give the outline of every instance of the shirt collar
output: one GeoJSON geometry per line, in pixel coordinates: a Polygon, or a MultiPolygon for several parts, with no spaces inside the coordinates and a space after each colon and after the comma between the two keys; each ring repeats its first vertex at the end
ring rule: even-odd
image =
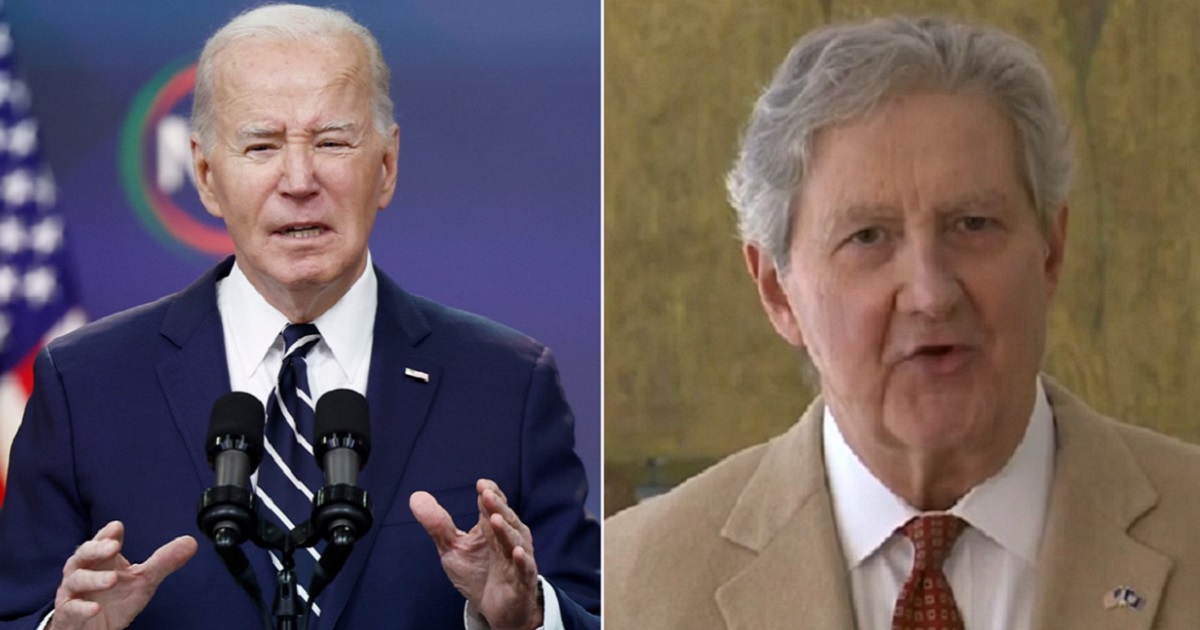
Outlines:
{"type": "Polygon", "coordinates": [[[377,279],[369,252],[364,272],[343,297],[328,310],[314,321],[335,361],[343,370],[347,382],[354,382],[369,358],[378,298],[377,279]]]}
{"type": "MultiPolygon", "coordinates": [[[[266,369],[265,360],[284,327],[289,323],[286,317],[267,302],[248,280],[238,264],[234,264],[228,276],[218,282],[218,305],[222,318],[226,320],[234,342],[233,347],[226,350],[236,356],[235,362],[247,377],[253,377],[259,369],[266,369]]],[[[377,280],[369,251],[365,270],[341,299],[313,322],[321,333],[322,339],[319,345],[327,348],[348,381],[352,381],[365,362],[369,351],[377,302],[377,280]]]]}
{"type": "MultiPolygon", "coordinates": [[[[1054,438],[1053,417],[1040,377],[1036,383],[1035,404],[1023,439],[1006,464],[998,473],[969,491],[949,512],[960,517],[1009,552],[1031,563],[1035,563],[1044,526],[1054,467],[1054,438]]],[[[852,569],[864,561],[890,538],[897,528],[921,512],[896,495],[871,473],[849,446],[834,421],[831,410],[825,406],[822,428],[826,470],[838,532],[848,567],[852,569]]]]}

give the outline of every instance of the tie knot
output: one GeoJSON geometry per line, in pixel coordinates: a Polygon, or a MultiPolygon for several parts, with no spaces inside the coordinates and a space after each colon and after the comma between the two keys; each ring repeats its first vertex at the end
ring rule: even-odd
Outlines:
{"type": "Polygon", "coordinates": [[[285,342],[284,357],[288,358],[295,354],[300,357],[305,356],[310,349],[321,339],[320,334],[316,326],[311,323],[307,324],[290,324],[284,329],[282,334],[285,342]]]}
{"type": "Polygon", "coordinates": [[[901,532],[913,542],[915,554],[914,571],[940,571],[955,542],[967,525],[962,519],[950,514],[931,514],[913,518],[900,528],[901,532]]]}

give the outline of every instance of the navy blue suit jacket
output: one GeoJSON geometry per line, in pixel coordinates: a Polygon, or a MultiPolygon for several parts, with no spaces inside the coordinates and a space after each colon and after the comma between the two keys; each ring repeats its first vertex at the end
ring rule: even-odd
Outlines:
{"type": "MultiPolygon", "coordinates": [[[[408,495],[417,490],[431,491],[465,531],[479,519],[474,482],[481,477],[495,479],[532,533],[539,572],[556,587],[567,628],[599,627],[599,535],[599,524],[585,512],[586,479],[573,447],[573,418],[563,395],[550,351],[530,338],[488,320],[409,295],[379,271],[379,295],[367,396],[371,412],[372,454],[358,481],[373,497],[375,524],[354,550],[342,572],[317,601],[322,610],[315,629],[398,628],[461,628],[464,601],[442,571],[435,547],[408,508],[408,495]],[[405,376],[406,367],[429,374],[429,383],[405,376]]],[[[231,269],[229,258],[182,292],[98,321],[50,344],[36,360],[34,391],[13,447],[8,492],[0,517],[0,628],[34,628],[51,606],[65,560],[110,519],[126,523],[125,556],[138,563],[171,538],[188,533],[199,540],[198,555],[165,581],[131,628],[257,630],[262,626],[248,595],[239,589],[195,524],[198,498],[216,480],[206,461],[204,441],[213,401],[231,389],[214,283],[231,269]]],[[[244,544],[270,604],[273,572],[264,550],[244,544]]]]}

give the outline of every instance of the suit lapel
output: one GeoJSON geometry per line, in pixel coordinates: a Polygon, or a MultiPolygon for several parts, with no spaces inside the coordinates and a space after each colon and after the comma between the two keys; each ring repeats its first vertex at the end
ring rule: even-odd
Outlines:
{"type": "Polygon", "coordinates": [[[410,454],[426,420],[430,406],[441,381],[441,364],[419,349],[419,344],[432,331],[411,297],[377,269],[379,292],[367,395],[370,412],[371,437],[373,452],[359,477],[359,482],[371,498],[376,523],[364,538],[357,543],[345,566],[321,599],[322,613],[317,627],[325,629],[334,627],[349,598],[380,531],[379,522],[399,500],[407,504],[408,496],[398,496],[410,454]],[[428,377],[428,381],[414,374],[408,374],[406,370],[420,372],[428,377]]]}
{"type": "Polygon", "coordinates": [[[178,351],[163,359],[156,367],[159,383],[178,431],[184,442],[201,486],[206,489],[215,481],[207,462],[204,444],[212,405],[218,397],[230,391],[230,382],[224,348],[224,338],[216,302],[215,280],[227,274],[232,264],[230,257],[175,297],[164,318],[160,333],[178,347],[178,351]]]}
{"type": "Polygon", "coordinates": [[[215,311],[212,317],[216,325],[206,324],[197,329],[190,342],[157,366],[159,380],[177,428],[188,449],[199,482],[206,488],[216,480],[208,465],[205,450],[205,442],[210,412],[216,399],[230,391],[227,365],[222,354],[223,336],[215,311]]]}
{"type": "Polygon", "coordinates": [[[793,429],[771,442],[761,464],[739,497],[723,529],[722,537],[757,554],[748,565],[716,590],[716,600],[729,629],[758,629],[803,627],[824,628],[854,628],[847,572],[837,533],[825,477],[821,438],[822,401],[816,400],[793,429]]]}
{"type": "MultiPolygon", "coordinates": [[[[231,390],[224,343],[224,336],[216,300],[216,282],[229,273],[233,263],[231,256],[176,296],[163,321],[160,333],[177,346],[178,351],[163,359],[156,367],[159,382],[177,430],[186,447],[198,480],[197,501],[201,492],[215,483],[215,477],[207,462],[205,443],[213,402],[231,390]]],[[[267,554],[250,543],[242,547],[260,579],[276,575],[267,554]]],[[[260,584],[270,607],[274,582],[260,584]]],[[[201,549],[212,549],[201,539],[201,549]]],[[[197,537],[204,537],[197,529],[197,537]]]]}
{"type": "Polygon", "coordinates": [[[1170,559],[1130,536],[1129,529],[1136,520],[1157,505],[1158,494],[1107,420],[1100,417],[1061,387],[1046,378],[1046,389],[1055,412],[1057,447],[1054,481],[1046,532],[1039,558],[1040,583],[1035,621],[1035,628],[1144,629],[1151,629],[1171,567],[1170,559]],[[1105,607],[1104,596],[1120,586],[1130,587],[1145,600],[1142,609],[1105,607]]]}

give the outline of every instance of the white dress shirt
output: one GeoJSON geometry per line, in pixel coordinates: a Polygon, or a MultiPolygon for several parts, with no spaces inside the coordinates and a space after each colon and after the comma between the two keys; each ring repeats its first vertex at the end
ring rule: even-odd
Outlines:
{"type": "MultiPolygon", "coordinates": [[[[238,264],[234,264],[228,276],[217,283],[217,302],[222,321],[227,361],[232,390],[248,392],[265,402],[275,386],[282,363],[284,344],[281,334],[289,320],[265,300],[250,283],[238,264]]],[[[377,280],[369,255],[365,271],[340,300],[313,322],[322,338],[306,355],[310,393],[314,401],[333,389],[350,388],[365,396],[372,347],[377,299],[377,280]]]]}
{"type": "MultiPolygon", "coordinates": [[[[1029,630],[1032,626],[1032,615],[1038,584],[1036,562],[1044,528],[1053,476],[1055,443],[1052,411],[1039,378],[1033,411],[1024,437],[1008,462],[998,473],[972,489],[948,511],[971,525],[960,535],[943,567],[967,630],[1029,630]]],[[[845,441],[827,406],[823,417],[823,440],[826,469],[838,533],[849,571],[855,619],[859,630],[891,630],[894,604],[913,566],[913,544],[895,530],[920,512],[891,491],[870,472],[845,441]]]]}

